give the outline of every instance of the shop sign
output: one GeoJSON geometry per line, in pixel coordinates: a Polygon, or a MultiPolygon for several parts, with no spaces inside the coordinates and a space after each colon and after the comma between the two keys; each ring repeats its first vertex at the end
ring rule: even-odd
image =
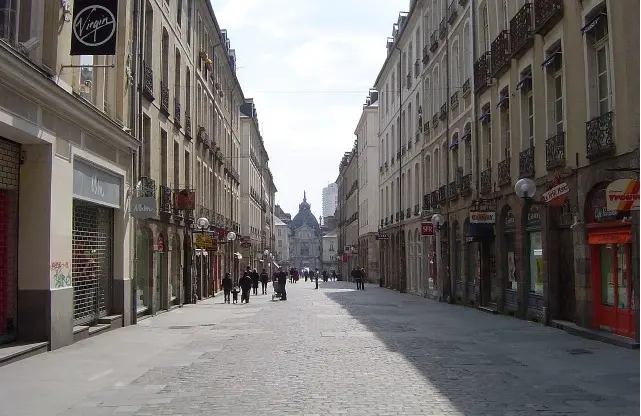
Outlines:
{"type": "Polygon", "coordinates": [[[434,226],[435,225],[430,222],[423,222],[421,225],[421,235],[424,236],[430,236],[434,235],[434,226]]]}
{"type": "Polygon", "coordinates": [[[544,193],[542,194],[542,198],[546,204],[559,207],[564,205],[567,199],[565,195],[569,192],[569,185],[564,182],[553,187],[544,193]]]}
{"type": "Polygon", "coordinates": [[[118,4],[118,0],[74,0],[71,46],[70,55],[72,56],[87,55],[102,56],[116,54],[118,4]]]}
{"type": "Polygon", "coordinates": [[[189,190],[180,190],[174,194],[174,208],[180,210],[195,210],[195,191],[189,190]]]}
{"type": "Polygon", "coordinates": [[[516,228],[516,224],[514,215],[512,211],[513,210],[509,210],[506,215],[504,221],[504,230],[513,230],[516,228]]]}
{"type": "Polygon", "coordinates": [[[633,179],[621,179],[612,182],[607,186],[606,191],[607,211],[624,211],[639,210],[639,180],[633,179]]]}
{"type": "Polygon", "coordinates": [[[526,226],[531,227],[535,227],[540,226],[540,212],[537,206],[532,205],[534,206],[531,206],[529,211],[527,214],[526,222],[526,226]]]}
{"type": "Polygon", "coordinates": [[[108,173],[76,158],[73,161],[73,195],[75,198],[115,208],[120,208],[121,194],[121,178],[117,176],[108,173]]]}
{"type": "Polygon", "coordinates": [[[615,232],[594,233],[588,236],[588,244],[598,245],[611,244],[627,244],[632,243],[632,231],[629,229],[615,232]]]}
{"type": "Polygon", "coordinates": [[[156,199],[153,197],[132,197],[131,202],[131,217],[138,219],[146,219],[153,218],[157,215],[156,204],[156,199]]]}
{"type": "Polygon", "coordinates": [[[213,233],[194,233],[195,238],[194,240],[194,244],[197,249],[202,249],[211,251],[215,251],[217,248],[217,242],[214,237],[213,233]]]}
{"type": "Polygon", "coordinates": [[[496,216],[495,212],[487,212],[475,211],[471,211],[469,215],[470,223],[487,224],[495,224],[496,220],[496,216]]]}
{"type": "Polygon", "coordinates": [[[156,243],[154,249],[154,251],[158,251],[163,252],[165,251],[165,242],[164,237],[161,233],[157,238],[156,243]]]}
{"type": "Polygon", "coordinates": [[[389,234],[384,233],[380,233],[376,235],[376,240],[382,240],[386,241],[389,240],[389,234]]]}

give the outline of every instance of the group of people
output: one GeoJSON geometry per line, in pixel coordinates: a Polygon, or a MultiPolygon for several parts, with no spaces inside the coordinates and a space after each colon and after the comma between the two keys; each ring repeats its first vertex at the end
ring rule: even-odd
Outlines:
{"type": "Polygon", "coordinates": [[[222,285],[224,293],[224,303],[231,303],[231,295],[233,295],[233,303],[237,303],[238,293],[241,292],[241,303],[249,303],[250,293],[252,291],[254,295],[258,295],[258,287],[260,282],[263,295],[267,294],[267,285],[269,281],[269,276],[265,269],[259,274],[255,268],[252,272],[251,267],[247,267],[242,276],[238,281],[236,287],[233,283],[230,273],[225,273],[225,276],[222,281],[222,285]]]}
{"type": "Polygon", "coordinates": [[[356,267],[354,268],[353,268],[350,275],[356,281],[357,289],[358,290],[365,290],[364,284],[366,275],[364,270],[363,267],[356,267]]]}

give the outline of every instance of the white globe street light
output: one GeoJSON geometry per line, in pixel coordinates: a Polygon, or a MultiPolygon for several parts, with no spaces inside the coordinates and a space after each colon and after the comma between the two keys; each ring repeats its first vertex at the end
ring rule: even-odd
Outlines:
{"type": "Polygon", "coordinates": [[[227,235],[227,237],[226,237],[228,241],[233,242],[236,238],[237,237],[236,234],[232,231],[230,231],[227,235]]]}
{"type": "Polygon", "coordinates": [[[201,217],[196,221],[197,227],[201,229],[202,230],[209,228],[209,226],[210,224],[208,219],[204,217],[201,217]]]}
{"type": "Polygon", "coordinates": [[[442,214],[436,213],[431,217],[431,221],[433,225],[438,226],[443,225],[444,221],[444,218],[442,214]]]}
{"type": "Polygon", "coordinates": [[[515,192],[518,197],[525,199],[529,199],[533,198],[536,192],[536,185],[532,179],[526,178],[522,178],[517,181],[514,187],[515,192]]]}

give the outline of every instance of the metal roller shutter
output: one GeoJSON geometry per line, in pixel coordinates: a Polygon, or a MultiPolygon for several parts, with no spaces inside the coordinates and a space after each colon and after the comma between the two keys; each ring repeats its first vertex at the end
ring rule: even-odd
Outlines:
{"type": "Polygon", "coordinates": [[[19,180],[20,146],[0,137],[0,337],[9,334],[15,330],[16,308],[17,270],[18,198],[19,180]]]}
{"type": "Polygon", "coordinates": [[[90,203],[78,200],[73,200],[73,228],[72,235],[73,243],[72,266],[72,280],[74,291],[74,321],[76,325],[86,324],[108,314],[110,310],[113,270],[113,210],[90,203]]]}

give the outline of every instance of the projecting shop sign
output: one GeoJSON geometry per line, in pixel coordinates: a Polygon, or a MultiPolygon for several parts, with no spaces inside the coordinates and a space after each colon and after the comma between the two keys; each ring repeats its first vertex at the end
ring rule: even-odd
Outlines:
{"type": "Polygon", "coordinates": [[[495,212],[488,212],[470,211],[470,223],[487,224],[495,224],[496,216],[495,212]]]}
{"type": "Polygon", "coordinates": [[[117,25],[118,7],[118,0],[75,0],[73,13],[71,47],[70,55],[74,56],[83,55],[97,56],[112,55],[116,54],[117,25]]]}

